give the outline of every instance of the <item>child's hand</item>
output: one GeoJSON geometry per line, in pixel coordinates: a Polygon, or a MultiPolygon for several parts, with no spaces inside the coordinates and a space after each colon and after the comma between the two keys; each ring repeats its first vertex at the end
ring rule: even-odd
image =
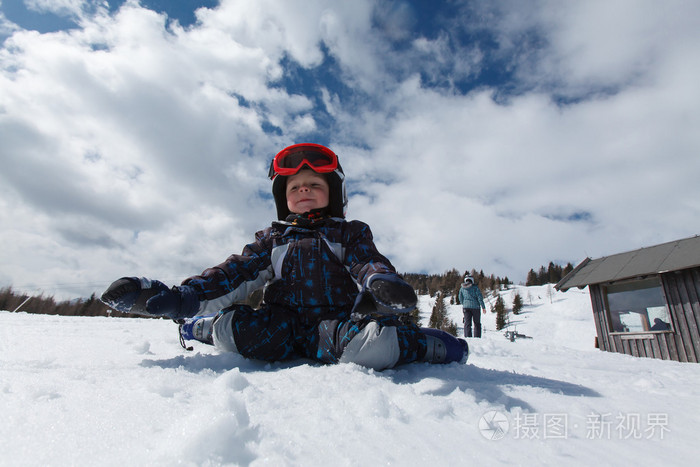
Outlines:
{"type": "Polygon", "coordinates": [[[110,307],[118,311],[149,316],[164,316],[174,319],[193,316],[197,312],[199,302],[193,289],[187,286],[169,288],[161,282],[156,280],[150,280],[146,278],[124,277],[111,284],[101,297],[101,301],[110,307]]]}
{"type": "Polygon", "coordinates": [[[133,313],[143,315],[153,315],[146,308],[146,303],[149,299],[165,290],[169,290],[167,286],[159,281],[153,281],[146,278],[128,277],[123,277],[112,283],[102,295],[100,299],[109,307],[124,313],[133,313]]]}
{"type": "Polygon", "coordinates": [[[412,287],[395,275],[385,274],[373,274],[367,281],[356,302],[354,312],[365,313],[377,312],[385,314],[399,314],[409,312],[415,308],[417,301],[416,295],[412,287]]]}
{"type": "Polygon", "coordinates": [[[416,294],[411,286],[405,282],[393,276],[385,275],[376,275],[369,280],[369,288],[374,298],[380,303],[393,309],[397,309],[414,308],[416,304],[417,300],[416,294]]]}

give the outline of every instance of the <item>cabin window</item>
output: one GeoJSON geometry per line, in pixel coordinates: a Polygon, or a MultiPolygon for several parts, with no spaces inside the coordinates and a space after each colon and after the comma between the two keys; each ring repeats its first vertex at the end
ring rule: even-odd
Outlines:
{"type": "Polygon", "coordinates": [[[663,331],[672,331],[672,324],[664,297],[660,280],[655,278],[634,281],[611,285],[606,287],[606,299],[612,332],[627,333],[637,333],[663,331]]]}

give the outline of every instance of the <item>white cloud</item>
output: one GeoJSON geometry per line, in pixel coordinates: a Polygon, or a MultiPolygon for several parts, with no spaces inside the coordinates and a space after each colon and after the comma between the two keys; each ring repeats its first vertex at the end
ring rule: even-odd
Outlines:
{"type": "Polygon", "coordinates": [[[529,269],[553,260],[574,261],[697,234],[700,211],[696,174],[700,173],[699,92],[695,81],[700,67],[699,7],[685,3],[560,2],[499,2],[457,17],[429,37],[415,34],[411,2],[399,3],[395,10],[374,10],[375,2],[223,1],[218,8],[197,10],[198,22],[186,28],[131,1],[114,14],[73,1],[54,5],[83,11],[78,29],[47,34],[16,30],[0,49],[0,208],[0,244],[0,284],[35,286],[54,293],[85,293],[122,275],[145,275],[176,282],[238,252],[274,215],[266,175],[270,157],[282,147],[327,130],[318,119],[320,110],[334,117],[329,145],[341,155],[351,193],[349,216],[369,222],[380,247],[401,271],[477,268],[520,281],[529,269]],[[346,87],[343,95],[323,81],[317,88],[285,89],[285,59],[314,72],[324,63],[324,49],[338,65],[333,78],[346,87]],[[486,72],[492,58],[493,53],[518,79],[507,92],[482,85],[465,95],[457,91],[459,81],[486,72]],[[491,51],[456,39],[455,23],[472,33],[490,31],[500,48],[491,51]],[[580,99],[562,105],[556,96],[580,99]],[[263,131],[268,124],[279,129],[275,134],[263,131]]]}
{"type": "MultiPolygon", "coordinates": [[[[545,96],[531,95],[513,99],[507,106],[497,105],[484,93],[459,98],[418,91],[400,119],[376,145],[381,157],[373,164],[362,164],[368,175],[379,169],[381,175],[392,170],[405,192],[395,192],[383,186],[363,186],[373,200],[362,208],[373,218],[376,231],[407,229],[403,236],[413,236],[412,231],[424,232],[429,225],[434,234],[407,248],[392,240],[395,258],[403,258],[406,251],[420,250],[427,257],[459,251],[460,239],[466,239],[465,257],[470,250],[482,251],[482,261],[495,266],[488,256],[500,254],[512,247],[522,250],[505,258],[522,258],[532,251],[535,257],[553,256],[570,261],[580,260],[585,244],[591,255],[601,255],[693,234],[698,230],[698,187],[692,180],[700,170],[700,160],[693,155],[700,142],[694,129],[700,123],[697,113],[686,107],[696,99],[676,107],[657,103],[658,89],[631,89],[616,96],[560,109],[545,96]],[[567,217],[584,217],[577,222],[566,222],[567,217]]],[[[523,268],[514,265],[511,277],[523,268]]],[[[417,266],[410,262],[403,270],[417,266]]],[[[351,201],[351,213],[357,213],[351,201]]]]}
{"type": "Polygon", "coordinates": [[[81,14],[83,7],[89,2],[85,0],[22,0],[28,9],[41,13],[53,13],[61,15],[71,14],[77,16],[81,14]]]}

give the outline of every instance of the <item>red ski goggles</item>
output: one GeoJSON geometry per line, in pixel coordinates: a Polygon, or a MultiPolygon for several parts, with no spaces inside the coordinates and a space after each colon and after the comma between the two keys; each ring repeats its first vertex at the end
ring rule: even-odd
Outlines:
{"type": "Polygon", "coordinates": [[[271,164],[269,174],[269,178],[273,180],[276,175],[287,176],[294,175],[305,165],[316,172],[321,173],[329,173],[338,169],[338,160],[336,154],[325,146],[310,143],[291,145],[277,153],[271,164]]]}

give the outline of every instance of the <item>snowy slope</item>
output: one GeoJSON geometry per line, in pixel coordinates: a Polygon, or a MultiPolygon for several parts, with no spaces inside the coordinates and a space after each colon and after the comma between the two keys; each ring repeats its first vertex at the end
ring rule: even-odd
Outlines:
{"type": "MultiPolygon", "coordinates": [[[[193,353],[180,349],[175,324],[166,320],[60,317],[0,312],[0,466],[88,465],[446,465],[654,465],[689,465],[697,458],[696,417],[700,392],[700,365],[644,359],[602,352],[592,348],[595,334],[587,291],[554,292],[550,302],[546,287],[519,288],[526,304],[522,315],[513,318],[519,332],[534,337],[511,342],[495,329],[495,317],[489,312],[485,318],[485,337],[468,341],[473,351],[467,366],[414,364],[379,373],[353,365],[322,366],[307,362],[267,364],[217,352],[212,348],[197,344],[193,353]]],[[[420,297],[420,304],[426,323],[434,299],[420,297]]],[[[461,328],[461,309],[451,305],[448,311],[461,328]]],[[[506,305],[512,304],[512,291],[504,291],[506,305]]]]}

